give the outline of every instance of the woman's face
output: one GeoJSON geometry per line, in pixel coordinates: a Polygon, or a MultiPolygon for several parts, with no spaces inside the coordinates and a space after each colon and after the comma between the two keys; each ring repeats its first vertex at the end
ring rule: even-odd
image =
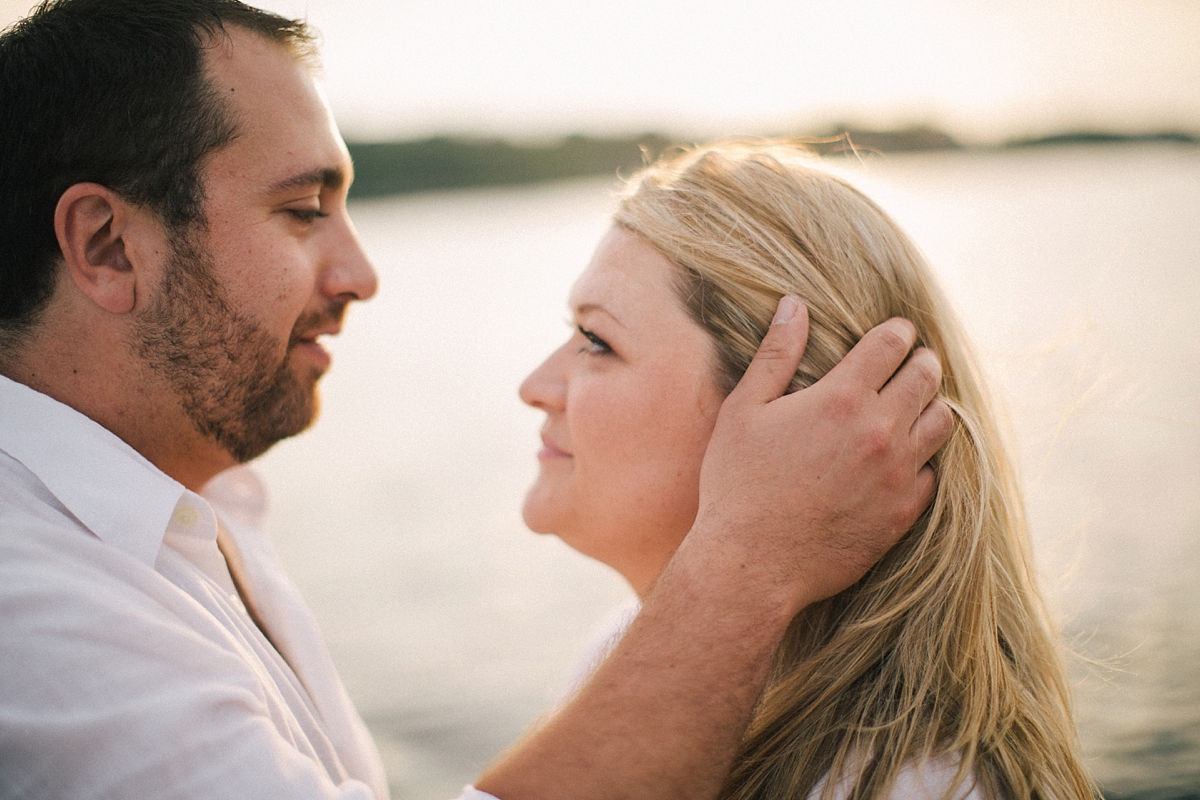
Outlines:
{"type": "Polygon", "coordinates": [[[641,596],[648,591],[692,524],[697,511],[700,466],[723,396],[714,379],[715,356],[709,336],[688,316],[673,288],[675,266],[638,236],[615,226],[601,241],[593,258],[573,287],[569,302],[576,328],[571,337],[525,380],[520,390],[522,401],[545,412],[539,476],[527,495],[522,513],[533,531],[556,534],[574,548],[617,569],[641,596]]]}

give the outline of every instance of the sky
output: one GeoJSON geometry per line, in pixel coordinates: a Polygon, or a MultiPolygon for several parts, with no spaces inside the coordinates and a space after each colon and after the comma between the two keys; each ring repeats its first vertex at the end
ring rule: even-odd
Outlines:
{"type": "MultiPolygon", "coordinates": [[[[919,123],[937,125],[968,141],[987,142],[1089,127],[1135,132],[1172,128],[1200,134],[1200,0],[841,0],[837,3],[770,0],[589,0],[442,0],[422,3],[392,0],[259,0],[263,8],[306,19],[322,33],[325,91],[347,138],[377,139],[458,133],[538,138],[570,133],[623,134],[655,130],[677,135],[711,136],[815,131],[836,122],[882,127],[919,123]]],[[[0,22],[15,20],[33,0],[0,0],[0,22]]]]}

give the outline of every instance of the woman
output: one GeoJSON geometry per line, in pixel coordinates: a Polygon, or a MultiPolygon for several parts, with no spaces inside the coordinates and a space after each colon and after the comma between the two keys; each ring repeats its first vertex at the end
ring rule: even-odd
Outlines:
{"type": "Polygon", "coordinates": [[[865,332],[892,315],[915,323],[921,344],[940,354],[944,372],[941,395],[960,422],[936,460],[940,486],[934,504],[894,550],[853,587],[802,612],[790,627],[722,795],[727,798],[885,797],[1072,798],[1096,796],[1080,757],[1061,658],[1034,584],[1021,496],[979,373],[958,324],[923,258],[895,223],[867,198],[787,145],[724,143],[665,157],[632,179],[597,253],[571,292],[576,332],[522,384],[523,400],[546,412],[540,473],[524,504],[526,523],[615,568],[644,597],[689,528],[697,510],[700,465],[719,405],[747,367],[782,295],[797,295],[807,305],[811,322],[810,342],[791,389],[807,387],[835,365],[865,332]]]}

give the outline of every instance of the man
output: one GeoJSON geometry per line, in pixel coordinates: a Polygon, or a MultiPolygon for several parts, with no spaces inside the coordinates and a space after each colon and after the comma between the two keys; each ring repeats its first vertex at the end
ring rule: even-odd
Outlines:
{"type": "MultiPolygon", "coordinates": [[[[330,364],[318,338],[338,333],[347,304],[373,295],[377,280],[356,239],[344,205],[353,167],[307,69],[315,54],[304,27],[226,0],[57,0],[44,5],[0,42],[0,521],[0,795],[6,797],[385,797],[386,787],[377,755],[334,673],[309,614],[275,562],[233,468],[307,426],[316,414],[316,382],[330,364]]],[[[840,367],[811,389],[780,399],[803,350],[808,318],[797,300],[785,299],[757,360],[723,407],[704,465],[701,509],[693,528],[621,644],[574,701],[495,764],[468,793],[506,798],[706,797],[718,790],[783,631],[798,609],[849,586],[908,528],[933,495],[933,476],[926,464],[953,425],[948,409],[933,398],[941,374],[934,356],[913,348],[912,326],[894,320],[870,333],[840,367]]]]}

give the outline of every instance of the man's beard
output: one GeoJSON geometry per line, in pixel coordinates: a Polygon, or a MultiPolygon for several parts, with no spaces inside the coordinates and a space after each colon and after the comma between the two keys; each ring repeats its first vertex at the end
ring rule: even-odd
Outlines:
{"type": "Polygon", "coordinates": [[[324,311],[306,313],[296,321],[286,346],[262,327],[232,307],[213,275],[211,260],[190,231],[171,235],[172,255],[153,303],[141,314],[135,335],[137,351],[145,363],[171,387],[196,430],[225,449],[237,462],[246,462],[262,454],[278,441],[308,428],[317,413],[316,375],[304,381],[288,368],[288,358],[300,337],[322,325],[341,318],[346,303],[336,303],[324,311]]]}

